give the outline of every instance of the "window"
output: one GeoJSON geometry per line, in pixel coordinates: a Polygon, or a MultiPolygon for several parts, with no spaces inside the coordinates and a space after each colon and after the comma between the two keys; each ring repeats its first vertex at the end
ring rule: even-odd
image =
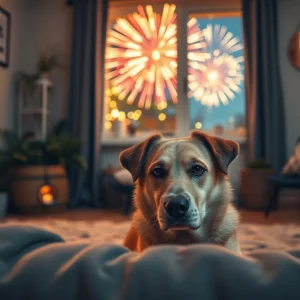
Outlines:
{"type": "Polygon", "coordinates": [[[189,16],[188,27],[188,61],[188,92],[190,129],[201,129],[211,134],[224,135],[230,138],[245,139],[245,109],[244,74],[244,57],[242,39],[242,30],[241,17],[239,13],[230,12],[226,13],[200,14],[193,14],[189,16]]]}
{"type": "Polygon", "coordinates": [[[115,137],[126,139],[132,134],[143,137],[155,131],[159,131],[169,135],[187,135],[190,129],[198,128],[216,135],[224,135],[236,138],[243,138],[245,134],[244,118],[245,114],[243,55],[241,31],[241,16],[236,13],[190,14],[173,4],[163,5],[144,5],[127,7],[121,6],[110,9],[107,39],[106,60],[106,85],[104,137],[108,139],[115,137]],[[187,30],[182,30],[183,24],[187,24],[187,30]],[[178,39],[185,42],[177,43],[178,39]]]}

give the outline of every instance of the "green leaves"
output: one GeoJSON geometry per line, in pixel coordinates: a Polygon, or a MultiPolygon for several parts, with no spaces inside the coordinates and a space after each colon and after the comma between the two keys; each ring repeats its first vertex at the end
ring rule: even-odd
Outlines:
{"type": "Polygon", "coordinates": [[[0,138],[5,144],[5,145],[8,149],[12,149],[18,146],[20,141],[19,140],[18,136],[12,131],[8,130],[0,130],[0,138]]]}
{"type": "Polygon", "coordinates": [[[61,69],[65,68],[62,62],[63,58],[61,54],[55,48],[51,48],[46,51],[41,56],[37,66],[39,73],[46,73],[51,71],[56,68],[61,69]]]}
{"type": "Polygon", "coordinates": [[[87,170],[87,162],[81,154],[81,148],[82,144],[80,140],[69,133],[66,129],[66,121],[62,120],[55,125],[49,135],[46,141],[35,140],[35,135],[31,131],[19,138],[12,130],[0,130],[0,138],[4,143],[5,149],[0,149],[0,172],[4,173],[6,169],[10,169],[15,166],[24,165],[47,165],[62,164],[66,167],[76,166],[82,170],[87,170]]]}

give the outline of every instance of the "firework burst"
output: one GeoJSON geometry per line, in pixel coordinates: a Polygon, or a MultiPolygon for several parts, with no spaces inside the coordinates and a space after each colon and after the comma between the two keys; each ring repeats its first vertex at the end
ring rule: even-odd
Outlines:
{"type": "MultiPolygon", "coordinates": [[[[209,25],[201,31],[201,38],[200,36],[201,46],[197,49],[202,51],[201,55],[198,53],[195,60],[195,55],[191,52],[188,53],[189,68],[188,86],[189,84],[189,97],[193,96],[198,101],[207,106],[218,106],[220,102],[226,105],[230,100],[234,99],[236,93],[241,93],[240,84],[244,80],[243,69],[243,56],[236,57],[236,53],[244,48],[236,37],[223,26],[217,25],[213,26],[209,25]]],[[[199,41],[194,43],[194,44],[199,43],[199,41]]],[[[197,22],[195,19],[193,22],[197,22]]],[[[197,48],[196,46],[192,48],[197,48]]]]}
{"type": "MultiPolygon", "coordinates": [[[[145,10],[141,5],[137,7],[137,13],[130,14],[125,18],[119,18],[108,34],[107,41],[106,64],[106,79],[114,86],[118,89],[120,101],[127,98],[127,103],[131,104],[137,101],[140,108],[145,107],[146,109],[150,108],[153,102],[156,106],[162,103],[167,103],[169,97],[176,105],[177,101],[177,29],[176,21],[177,17],[175,11],[176,6],[165,4],[161,15],[153,12],[153,9],[151,5],[146,6],[145,10]]],[[[196,55],[200,53],[197,41],[201,35],[197,23],[190,22],[188,28],[191,40],[195,45],[191,47],[190,51],[196,55]]]]}

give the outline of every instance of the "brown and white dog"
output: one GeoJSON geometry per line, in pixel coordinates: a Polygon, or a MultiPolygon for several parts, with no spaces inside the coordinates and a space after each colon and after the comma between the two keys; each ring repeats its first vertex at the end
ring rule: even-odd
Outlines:
{"type": "Polygon", "coordinates": [[[240,248],[236,236],[236,229],[238,222],[238,214],[232,205],[232,189],[227,175],[229,164],[238,156],[239,147],[236,142],[206,135],[199,131],[193,131],[189,137],[183,138],[165,139],[159,134],[154,135],[141,143],[123,151],[120,155],[120,162],[131,174],[136,185],[134,199],[136,210],[133,216],[132,226],[125,240],[125,246],[132,250],[140,252],[149,246],[163,244],[178,244],[185,245],[195,243],[211,243],[222,245],[236,253],[240,253],[240,248]]]}

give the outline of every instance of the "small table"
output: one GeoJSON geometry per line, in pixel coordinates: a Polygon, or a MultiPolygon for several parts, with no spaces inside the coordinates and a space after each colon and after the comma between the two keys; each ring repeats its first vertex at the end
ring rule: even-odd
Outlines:
{"type": "Polygon", "coordinates": [[[281,188],[287,188],[300,189],[300,176],[291,176],[280,174],[270,175],[269,179],[273,187],[273,193],[271,193],[268,205],[267,206],[265,212],[266,219],[269,215],[272,209],[277,207],[278,205],[278,194],[281,188]]]}

